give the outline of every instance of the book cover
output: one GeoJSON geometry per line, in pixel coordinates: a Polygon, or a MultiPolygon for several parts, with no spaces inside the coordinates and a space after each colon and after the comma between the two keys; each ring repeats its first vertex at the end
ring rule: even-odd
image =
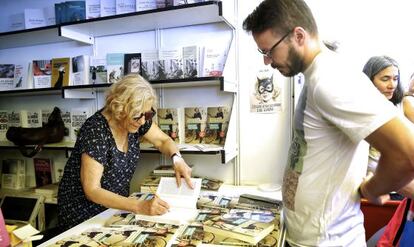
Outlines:
{"type": "Polygon", "coordinates": [[[52,61],[52,66],[51,87],[56,88],[60,88],[64,86],[68,86],[69,84],[70,64],[70,60],[69,56],[64,58],[53,58],[52,61]]]}
{"type": "Polygon", "coordinates": [[[89,60],[90,62],[89,56],[85,55],[79,55],[81,56],[72,57],[71,60],[72,64],[71,69],[72,73],[72,77],[71,81],[72,85],[85,85],[89,84],[89,60]]]}
{"type": "Polygon", "coordinates": [[[33,82],[34,88],[47,88],[51,87],[51,83],[52,65],[52,61],[50,60],[33,60],[32,65],[33,82]]]}
{"type": "Polygon", "coordinates": [[[156,190],[159,184],[161,177],[159,176],[150,175],[150,176],[145,177],[140,186],[140,192],[143,193],[154,193],[156,190]]]}
{"type": "Polygon", "coordinates": [[[92,19],[100,17],[101,11],[100,0],[85,0],[85,15],[86,19],[92,19]]]}
{"type": "Polygon", "coordinates": [[[116,13],[117,15],[122,14],[134,12],[136,11],[136,0],[116,0],[116,13]]]}
{"type": "Polygon", "coordinates": [[[0,110],[0,141],[7,141],[6,134],[9,126],[9,122],[8,111],[6,110],[0,110]]]}
{"type": "Polygon", "coordinates": [[[89,79],[89,84],[100,84],[107,83],[107,72],[106,61],[106,57],[94,56],[90,56],[89,79]]]}
{"type": "Polygon", "coordinates": [[[71,136],[72,130],[72,125],[71,120],[72,122],[71,114],[71,110],[66,108],[62,108],[64,109],[61,109],[61,116],[64,123],[65,128],[63,141],[66,142],[72,142],[71,136]]]}
{"type": "Polygon", "coordinates": [[[154,80],[156,80],[160,78],[159,72],[158,51],[156,50],[150,50],[146,51],[143,51],[141,54],[142,63],[141,66],[141,71],[142,77],[149,81],[154,80]]]}
{"type": "Polygon", "coordinates": [[[54,4],[55,16],[55,20],[56,24],[60,24],[64,22],[64,16],[63,9],[64,3],[56,3],[54,4]]]}
{"type": "Polygon", "coordinates": [[[200,48],[198,46],[194,45],[192,46],[187,46],[183,47],[183,73],[184,73],[183,77],[186,78],[195,78],[199,76],[200,67],[200,51],[199,53],[200,48]]]}
{"type": "Polygon", "coordinates": [[[71,114],[71,125],[70,136],[72,141],[75,142],[79,133],[79,131],[83,124],[87,119],[90,115],[89,110],[87,109],[72,109],[71,114]]]}
{"type": "Polygon", "coordinates": [[[27,66],[24,66],[20,64],[15,64],[14,81],[13,85],[13,89],[21,89],[28,88],[27,82],[28,81],[24,79],[27,78],[27,73],[28,69],[27,66]]]}
{"type": "Polygon", "coordinates": [[[157,7],[156,0],[136,0],[136,11],[144,11],[154,9],[158,8],[157,7]]]}
{"type": "Polygon", "coordinates": [[[189,4],[202,2],[205,0],[173,0],[174,7],[175,6],[184,5],[189,4]]]}
{"type": "Polygon", "coordinates": [[[218,191],[220,187],[223,183],[223,181],[217,179],[207,178],[202,178],[202,182],[201,187],[203,190],[218,191]]]}
{"type": "Polygon", "coordinates": [[[175,108],[158,108],[157,111],[158,120],[158,124],[161,130],[177,143],[181,142],[180,141],[179,136],[179,125],[177,109],[175,108]]]}
{"type": "Polygon", "coordinates": [[[207,108],[205,107],[187,107],[183,110],[185,111],[185,143],[204,143],[205,129],[206,129],[207,121],[207,108]]]}
{"type": "Polygon", "coordinates": [[[53,183],[53,168],[51,159],[47,158],[33,158],[34,170],[35,173],[36,187],[39,187],[53,183]]]}
{"type": "MultiPolygon", "coordinates": [[[[22,126],[21,113],[20,111],[13,111],[13,110],[8,112],[8,126],[11,127],[20,127],[22,126]]],[[[1,110],[0,112],[1,114],[1,110]]]]}
{"type": "Polygon", "coordinates": [[[124,69],[124,54],[122,53],[109,53],[106,55],[107,69],[107,79],[108,83],[115,83],[122,78],[124,69]]]}
{"type": "Polygon", "coordinates": [[[162,70],[165,75],[165,79],[178,79],[183,77],[183,72],[182,49],[163,49],[159,51],[159,59],[161,63],[159,64],[161,65],[160,70],[161,72],[162,70]]]}
{"type": "Polygon", "coordinates": [[[43,9],[24,9],[25,29],[29,29],[34,28],[46,26],[46,22],[43,9]]]}
{"type": "Polygon", "coordinates": [[[15,65],[13,64],[0,64],[0,91],[9,90],[14,89],[14,85],[15,69],[15,65]]]}
{"type": "Polygon", "coordinates": [[[29,128],[33,128],[42,127],[42,114],[40,109],[38,110],[20,110],[22,127],[29,128]]]}
{"type": "Polygon", "coordinates": [[[202,75],[203,77],[218,76],[222,76],[225,64],[227,57],[227,48],[222,45],[217,45],[213,46],[205,46],[203,50],[202,69],[202,75]]]}
{"type": "Polygon", "coordinates": [[[2,160],[2,179],[1,184],[2,188],[9,189],[21,189],[25,188],[26,180],[26,167],[25,160],[21,159],[6,159],[2,160]]]}
{"type": "Polygon", "coordinates": [[[41,109],[42,119],[42,126],[44,126],[48,121],[48,119],[53,110],[52,108],[47,108],[49,109],[41,109]]]}
{"type": "Polygon", "coordinates": [[[51,26],[56,24],[55,11],[55,7],[53,6],[47,6],[49,7],[44,7],[43,9],[45,20],[45,25],[47,26],[51,26]]]}
{"type": "Polygon", "coordinates": [[[207,116],[208,114],[207,120],[206,135],[204,139],[205,143],[209,144],[213,144],[224,145],[230,118],[230,107],[224,106],[218,106],[214,107],[207,107],[207,116]]]}
{"type": "Polygon", "coordinates": [[[25,29],[25,24],[24,13],[17,13],[9,16],[8,21],[8,31],[14,31],[21,30],[25,29]]]}
{"type": "Polygon", "coordinates": [[[100,16],[102,17],[115,15],[116,13],[116,1],[114,0],[100,0],[100,16]]]}
{"type": "Polygon", "coordinates": [[[141,53],[126,53],[128,54],[124,54],[124,75],[133,74],[141,74],[141,53]]]}
{"type": "Polygon", "coordinates": [[[84,20],[86,19],[85,14],[86,13],[85,8],[85,1],[66,1],[65,4],[65,17],[66,15],[65,21],[68,22],[74,22],[84,20]]]}
{"type": "Polygon", "coordinates": [[[274,223],[272,222],[274,219],[274,214],[270,211],[266,211],[242,209],[231,209],[229,212],[219,216],[217,216],[207,221],[203,222],[203,226],[205,231],[214,233],[214,234],[226,236],[245,241],[251,244],[257,244],[261,240],[271,233],[274,228],[274,223]]]}

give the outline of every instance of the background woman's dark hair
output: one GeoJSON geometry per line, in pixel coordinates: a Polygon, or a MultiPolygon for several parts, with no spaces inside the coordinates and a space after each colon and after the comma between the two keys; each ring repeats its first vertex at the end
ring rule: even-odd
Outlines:
{"type": "Polygon", "coordinates": [[[373,81],[375,76],[376,75],[381,71],[390,66],[395,66],[398,70],[398,77],[397,86],[393,94],[393,97],[389,100],[395,105],[397,105],[401,103],[404,96],[404,92],[400,81],[400,72],[398,63],[393,58],[386,56],[373,56],[368,60],[363,69],[363,72],[368,76],[371,81],[373,81]]]}
{"type": "Polygon", "coordinates": [[[313,36],[317,36],[318,32],[316,22],[311,11],[307,5],[303,0],[265,0],[243,21],[243,29],[248,32],[254,33],[260,33],[269,29],[271,29],[275,32],[287,33],[295,27],[301,26],[313,36]]]}

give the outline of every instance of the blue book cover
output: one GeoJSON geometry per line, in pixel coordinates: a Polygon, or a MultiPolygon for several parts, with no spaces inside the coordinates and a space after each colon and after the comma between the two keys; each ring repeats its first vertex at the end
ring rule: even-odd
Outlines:
{"type": "Polygon", "coordinates": [[[110,83],[114,83],[121,79],[124,73],[124,54],[122,53],[108,53],[106,57],[107,65],[107,82],[110,83]]]}
{"type": "Polygon", "coordinates": [[[86,19],[86,12],[85,1],[66,1],[65,4],[66,22],[74,22],[84,20],[86,19]]]}

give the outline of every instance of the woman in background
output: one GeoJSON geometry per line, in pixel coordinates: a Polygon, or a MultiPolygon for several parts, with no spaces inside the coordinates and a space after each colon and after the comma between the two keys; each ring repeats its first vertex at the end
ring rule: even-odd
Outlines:
{"type": "Polygon", "coordinates": [[[156,94],[150,84],[138,75],[129,75],[112,85],[106,98],[105,106],[88,119],[81,128],[73,151],[65,167],[64,173],[59,185],[58,202],[58,221],[61,230],[65,230],[78,224],[109,208],[125,210],[138,214],[159,215],[166,213],[169,207],[167,203],[156,196],[150,200],[138,200],[128,197],[131,180],[141,156],[140,151],[139,138],[143,137],[151,143],[162,153],[172,158],[176,175],[178,187],[183,176],[186,182],[192,189],[190,178],[191,169],[182,158],[174,142],[152,122],[152,118],[155,114],[156,94]]]}

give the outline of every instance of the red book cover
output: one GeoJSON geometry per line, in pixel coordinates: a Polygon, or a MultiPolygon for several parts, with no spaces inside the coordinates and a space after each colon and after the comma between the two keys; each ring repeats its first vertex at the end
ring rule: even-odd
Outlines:
{"type": "Polygon", "coordinates": [[[37,187],[46,185],[52,183],[52,177],[53,171],[51,159],[47,158],[35,158],[33,159],[34,165],[35,177],[36,181],[36,185],[37,187]]]}

